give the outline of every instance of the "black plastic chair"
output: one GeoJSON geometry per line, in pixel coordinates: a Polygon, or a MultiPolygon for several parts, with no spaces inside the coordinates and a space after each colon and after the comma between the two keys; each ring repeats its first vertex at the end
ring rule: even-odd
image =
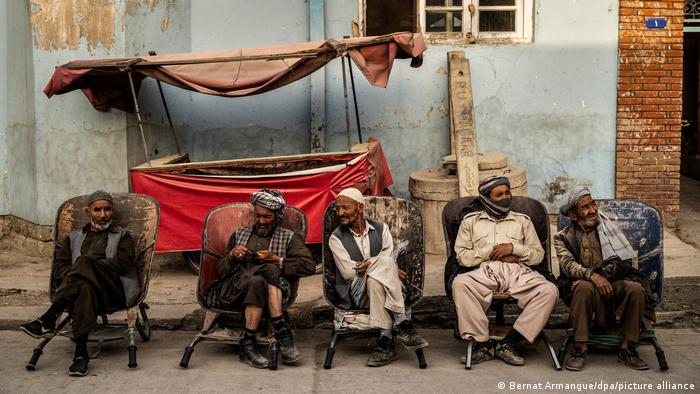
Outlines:
{"type": "MultiPolygon", "coordinates": [[[[202,341],[211,341],[229,344],[238,345],[243,336],[244,327],[224,328],[213,327],[223,314],[233,320],[242,321],[241,309],[235,310],[220,309],[207,304],[206,293],[209,288],[218,278],[217,263],[227,252],[227,244],[232,233],[240,227],[250,227],[254,225],[253,206],[249,203],[230,203],[212,209],[205,220],[202,237],[202,252],[200,256],[200,265],[198,285],[196,292],[197,300],[205,311],[202,330],[197,334],[195,338],[186,348],[179,365],[183,368],[188,368],[190,359],[196,345],[202,341]]],[[[303,239],[306,239],[307,223],[304,213],[296,207],[286,206],[283,208],[284,218],[282,227],[293,231],[303,239]]],[[[264,337],[257,336],[257,344],[269,346],[269,369],[276,370],[277,364],[278,344],[268,324],[268,330],[264,337]]],[[[282,305],[285,317],[288,321],[287,308],[294,303],[297,294],[299,281],[288,279],[291,287],[291,294],[288,301],[282,305]]]]}
{"type": "MultiPolygon", "coordinates": [[[[464,216],[472,212],[470,205],[477,197],[462,197],[451,201],[444,207],[442,217],[446,246],[448,257],[445,267],[444,275],[445,291],[449,299],[452,300],[452,282],[457,274],[458,264],[454,247],[460,224],[464,216]]],[[[542,273],[551,273],[551,256],[549,244],[549,218],[546,208],[538,201],[529,197],[513,196],[511,210],[528,215],[532,221],[545,253],[543,260],[539,265],[532,267],[542,273]]],[[[504,305],[508,303],[516,304],[518,302],[507,293],[494,292],[490,308],[496,312],[496,326],[505,326],[504,305]]],[[[553,347],[544,331],[538,334],[547,347],[556,369],[561,371],[561,364],[553,347]]],[[[469,340],[467,346],[465,369],[471,369],[471,357],[474,340],[469,340]]],[[[461,339],[457,330],[455,327],[455,337],[461,339]]],[[[499,336],[489,335],[493,339],[501,339],[499,336]]]]}
{"type": "MultiPolygon", "coordinates": [[[[406,272],[408,276],[404,282],[404,300],[407,313],[410,317],[410,308],[420,301],[423,292],[424,268],[423,225],[421,210],[413,203],[404,199],[389,197],[365,197],[365,217],[380,220],[389,226],[394,242],[394,250],[397,255],[396,260],[398,267],[406,272]]],[[[323,288],[325,300],[335,309],[334,322],[331,341],[326,354],[324,365],[325,370],[331,368],[337,342],[340,338],[356,336],[379,336],[379,330],[374,328],[360,329],[348,326],[345,321],[347,313],[360,314],[369,314],[369,309],[344,309],[339,306],[339,301],[335,286],[337,270],[333,256],[328,245],[328,241],[332,233],[340,224],[335,212],[335,204],[331,203],[325,211],[323,223],[323,288]]],[[[418,348],[415,352],[419,362],[419,366],[422,370],[427,367],[423,350],[418,348]]]]}
{"type": "MultiPolygon", "coordinates": [[[[101,315],[99,325],[89,333],[88,342],[98,342],[98,350],[89,358],[97,358],[104,342],[127,339],[127,346],[129,357],[128,368],[137,368],[135,334],[137,330],[144,342],[150,341],[150,326],[146,311],[149,307],[144,301],[147,293],[158,228],[160,211],[157,201],[150,196],[128,193],[126,194],[113,194],[114,215],[112,220],[114,224],[128,230],[135,242],[136,250],[136,264],[140,285],[140,294],[137,301],[126,308],[127,316],[127,325],[109,323],[106,315],[101,315]]],[[[90,221],[84,211],[87,202],[87,194],[66,200],[58,209],[55,227],[54,257],[60,248],[70,246],[61,244],[71,231],[82,228],[90,221]]],[[[72,338],[72,331],[63,329],[71,320],[69,314],[64,314],[56,321],[55,334],[72,338]]],[[[30,371],[34,370],[44,348],[51,338],[40,341],[26,367],[30,371]]],[[[51,302],[58,283],[52,276],[50,280],[49,291],[51,302]]]]}
{"type": "MultiPolygon", "coordinates": [[[[599,209],[608,215],[616,223],[630,243],[633,249],[638,252],[637,265],[638,270],[648,279],[653,299],[652,306],[656,306],[662,301],[663,279],[663,226],[660,213],[656,208],[643,202],[634,200],[596,200],[599,209]]],[[[658,343],[651,321],[645,318],[640,333],[640,343],[654,346],[658,363],[661,370],[665,370],[669,368],[664,351],[658,343]]],[[[605,334],[604,335],[592,333],[587,344],[603,346],[619,346],[622,342],[622,336],[605,334]]],[[[573,329],[568,329],[566,337],[558,353],[559,361],[563,363],[569,346],[575,341],[573,329]]],[[[571,224],[570,218],[559,214],[557,227],[560,231],[571,224]]]]}

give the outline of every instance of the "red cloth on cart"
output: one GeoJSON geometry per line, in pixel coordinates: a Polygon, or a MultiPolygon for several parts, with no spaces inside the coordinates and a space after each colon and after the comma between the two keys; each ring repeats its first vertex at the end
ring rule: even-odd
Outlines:
{"type": "Polygon", "coordinates": [[[150,195],[159,201],[161,214],[156,251],[163,252],[197,250],[201,249],[201,237],[205,218],[209,211],[215,207],[233,202],[250,202],[250,194],[263,188],[277,189],[282,191],[287,203],[300,209],[306,214],[308,223],[307,243],[321,243],[323,226],[322,220],[325,210],[341,190],[348,187],[357,187],[367,195],[390,195],[388,188],[393,181],[379,143],[372,139],[369,152],[360,152],[343,154],[356,157],[365,155],[356,162],[338,171],[332,171],[300,176],[274,176],[258,178],[237,178],[192,176],[158,172],[131,170],[132,192],[150,195]]]}

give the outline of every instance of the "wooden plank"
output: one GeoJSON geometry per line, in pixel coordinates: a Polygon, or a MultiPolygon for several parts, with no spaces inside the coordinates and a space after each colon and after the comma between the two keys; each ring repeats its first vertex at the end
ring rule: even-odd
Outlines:
{"type": "Polygon", "coordinates": [[[448,53],[449,82],[450,122],[453,130],[454,149],[457,160],[457,171],[460,196],[478,196],[478,165],[476,131],[473,110],[473,102],[469,62],[464,56],[462,51],[448,53]]]}

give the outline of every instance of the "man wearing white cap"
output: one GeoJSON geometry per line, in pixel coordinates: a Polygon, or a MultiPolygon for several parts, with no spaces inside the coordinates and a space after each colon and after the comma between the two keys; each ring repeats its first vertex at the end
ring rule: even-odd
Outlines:
{"type": "Polygon", "coordinates": [[[329,246],[333,254],[338,273],[343,279],[336,287],[341,305],[345,309],[369,307],[369,324],[382,330],[376,347],[367,362],[368,366],[383,366],[395,359],[392,335],[392,330],[395,326],[397,330],[397,339],[408,351],[424,347],[429,344],[419,336],[410,320],[406,317],[399,270],[392,253],[394,244],[388,225],[378,220],[367,219],[363,216],[364,210],[364,199],[362,194],[357,188],[348,188],[341,191],[335,201],[336,213],[342,223],[332,234],[329,240],[329,246]]]}

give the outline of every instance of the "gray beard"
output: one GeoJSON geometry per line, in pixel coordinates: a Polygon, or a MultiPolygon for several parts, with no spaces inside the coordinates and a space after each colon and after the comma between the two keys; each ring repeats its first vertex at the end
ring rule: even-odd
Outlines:
{"type": "Polygon", "coordinates": [[[103,231],[107,229],[112,224],[112,220],[104,224],[99,224],[91,220],[91,224],[95,229],[99,231],[103,231]]]}
{"type": "Polygon", "coordinates": [[[269,237],[273,232],[275,228],[276,227],[272,226],[265,230],[261,229],[260,229],[256,226],[253,227],[254,232],[257,236],[264,237],[269,237]]]}

